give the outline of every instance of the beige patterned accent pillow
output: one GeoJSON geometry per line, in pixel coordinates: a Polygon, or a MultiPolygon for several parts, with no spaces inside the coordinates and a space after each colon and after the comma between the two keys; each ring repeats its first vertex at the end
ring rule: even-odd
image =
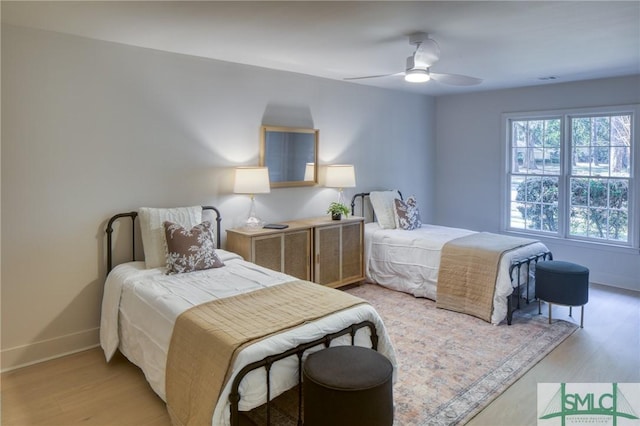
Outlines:
{"type": "Polygon", "coordinates": [[[189,230],[173,222],[165,221],[164,226],[167,245],[167,274],[182,273],[220,267],[225,265],[215,252],[215,241],[214,234],[211,223],[207,221],[200,223],[189,230]]]}
{"type": "Polygon", "coordinates": [[[405,230],[413,230],[421,227],[422,225],[416,199],[415,196],[411,196],[405,201],[398,199],[394,199],[395,207],[395,212],[397,228],[405,230]]]}

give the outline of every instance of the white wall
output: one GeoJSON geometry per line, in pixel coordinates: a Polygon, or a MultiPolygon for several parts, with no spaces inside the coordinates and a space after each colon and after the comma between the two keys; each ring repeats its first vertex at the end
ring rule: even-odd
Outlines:
{"type": "MultiPolygon", "coordinates": [[[[423,200],[422,213],[427,221],[433,218],[435,158],[435,99],[300,75],[2,25],[2,271],[2,370],[97,344],[105,266],[104,224],[112,214],[145,206],[217,205],[222,211],[224,227],[234,226],[249,207],[248,197],[232,194],[233,166],[258,164],[260,125],[308,126],[320,129],[320,164],[355,163],[358,187],[345,191],[348,198],[357,191],[396,187],[423,200]]],[[[336,198],[335,189],[317,187],[273,189],[271,193],[256,197],[259,212],[268,222],[323,215],[329,202],[336,198]]]]}
{"type": "MultiPolygon", "coordinates": [[[[640,103],[640,75],[623,78],[608,79],[470,94],[438,97],[436,103],[436,177],[436,206],[435,219],[438,224],[461,227],[481,231],[500,232],[502,162],[502,146],[504,141],[501,129],[501,113],[630,104],[640,103]]],[[[543,240],[554,253],[555,258],[577,262],[589,267],[591,281],[640,291],[640,255],[637,249],[611,249],[549,239],[543,240]]]]}

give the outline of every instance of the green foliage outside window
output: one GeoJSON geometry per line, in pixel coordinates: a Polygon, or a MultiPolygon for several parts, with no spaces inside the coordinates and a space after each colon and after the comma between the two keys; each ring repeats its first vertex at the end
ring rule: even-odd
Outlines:
{"type": "MultiPolygon", "coordinates": [[[[594,238],[624,241],[628,238],[628,182],[624,180],[601,178],[571,178],[570,235],[585,236],[594,238]]],[[[552,232],[558,232],[558,179],[550,177],[539,177],[531,176],[517,186],[516,202],[518,202],[517,208],[530,229],[552,232]]]]}
{"type": "Polygon", "coordinates": [[[545,177],[530,177],[518,185],[517,190],[516,201],[522,203],[517,206],[518,210],[527,224],[527,228],[544,231],[554,232],[558,232],[558,210],[557,206],[558,198],[558,182],[557,178],[545,177]]]}
{"type": "Polygon", "coordinates": [[[572,178],[571,183],[571,204],[570,221],[571,227],[570,231],[571,235],[587,236],[595,238],[626,241],[627,237],[628,223],[628,184],[626,180],[587,178],[572,178]]]}

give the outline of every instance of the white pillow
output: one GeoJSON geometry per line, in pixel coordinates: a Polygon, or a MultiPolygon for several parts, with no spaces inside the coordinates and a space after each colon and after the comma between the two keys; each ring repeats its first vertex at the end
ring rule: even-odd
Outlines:
{"type": "Polygon", "coordinates": [[[150,208],[144,207],[139,209],[138,213],[140,221],[141,233],[145,258],[146,269],[153,268],[162,266],[166,266],[167,247],[164,227],[163,222],[168,221],[178,224],[183,227],[190,229],[202,222],[202,210],[201,206],[193,206],[191,207],[173,208],[169,209],[163,208],[150,208]]]}
{"type": "Polygon", "coordinates": [[[396,229],[395,212],[395,205],[394,200],[399,196],[397,190],[392,190],[390,191],[374,191],[370,192],[370,200],[379,226],[383,229],[396,229]]]}

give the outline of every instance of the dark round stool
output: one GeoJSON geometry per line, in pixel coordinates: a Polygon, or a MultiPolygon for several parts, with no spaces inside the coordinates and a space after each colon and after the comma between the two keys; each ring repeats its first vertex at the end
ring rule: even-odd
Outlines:
{"type": "Polygon", "coordinates": [[[393,424],[393,407],[392,384],[393,367],[390,361],[384,356],[372,349],[356,346],[335,346],[318,351],[308,356],[303,366],[304,426],[389,426],[393,424]]]}
{"type": "Polygon", "coordinates": [[[543,261],[536,264],[535,280],[536,286],[536,297],[538,298],[539,310],[539,315],[541,312],[540,302],[545,300],[549,305],[549,323],[551,323],[552,316],[551,311],[552,304],[566,305],[570,307],[569,316],[572,314],[571,308],[574,306],[581,306],[581,314],[580,327],[583,328],[584,310],[584,306],[588,301],[589,268],[573,263],[562,261],[543,261]]]}

